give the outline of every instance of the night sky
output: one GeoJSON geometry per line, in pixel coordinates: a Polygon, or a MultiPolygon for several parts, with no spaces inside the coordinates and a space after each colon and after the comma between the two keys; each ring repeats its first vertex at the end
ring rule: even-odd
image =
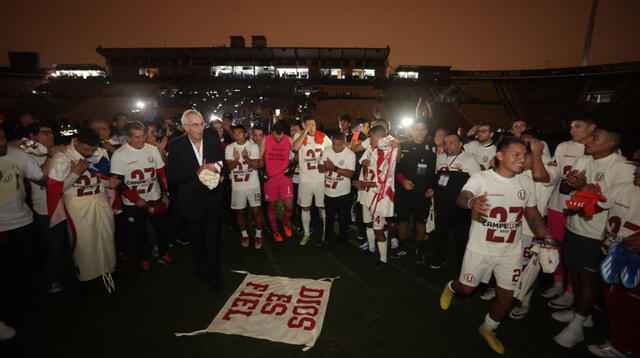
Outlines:
{"type": "MultiPolygon", "coordinates": [[[[391,1],[387,2],[330,0],[322,1],[271,0],[267,1],[142,1],[138,0],[82,1],[65,0],[47,1],[24,0],[6,3],[0,14],[0,65],[8,65],[7,51],[39,51],[43,67],[58,63],[103,63],[103,59],[95,51],[95,47],[188,47],[229,45],[228,35],[244,35],[249,46],[251,34],[266,35],[269,46],[378,47],[391,46],[391,64],[451,65],[455,69],[505,69],[579,66],[581,60],[591,0],[526,0],[482,1],[475,0],[437,1],[391,1]]],[[[600,0],[589,64],[598,64],[640,60],[640,0],[600,0]]]]}

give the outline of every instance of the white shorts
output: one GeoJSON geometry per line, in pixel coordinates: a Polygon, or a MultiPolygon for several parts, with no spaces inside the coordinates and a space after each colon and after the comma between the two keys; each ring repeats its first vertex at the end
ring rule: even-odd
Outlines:
{"type": "Polygon", "coordinates": [[[250,207],[260,206],[262,197],[260,188],[259,186],[254,188],[242,190],[232,190],[231,197],[231,209],[240,210],[246,208],[248,202],[250,207]]]}
{"type": "Polygon", "coordinates": [[[377,216],[379,217],[372,217],[372,216],[368,208],[364,206],[362,206],[363,216],[363,223],[366,224],[373,223],[373,226],[372,224],[374,230],[383,230],[386,224],[386,219],[383,217],[377,216]]]}
{"type": "Polygon", "coordinates": [[[522,263],[523,267],[527,265],[532,255],[531,248],[532,248],[533,238],[535,237],[523,234],[522,233],[521,239],[523,251],[522,254],[522,263]]]}
{"type": "Polygon", "coordinates": [[[303,182],[298,183],[298,193],[297,204],[302,207],[311,207],[314,197],[316,207],[320,208],[324,208],[324,190],[325,192],[324,182],[303,182]]]}
{"type": "Polygon", "coordinates": [[[493,273],[495,277],[497,286],[507,290],[514,290],[522,272],[521,255],[519,251],[517,255],[505,256],[491,256],[478,253],[470,250],[466,250],[464,257],[460,274],[459,281],[466,286],[477,287],[480,282],[488,283],[493,273]]]}

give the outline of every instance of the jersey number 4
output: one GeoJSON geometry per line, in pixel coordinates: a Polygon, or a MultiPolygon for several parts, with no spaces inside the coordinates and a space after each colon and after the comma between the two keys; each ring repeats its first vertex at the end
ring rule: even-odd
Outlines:
{"type": "MultiPolygon", "coordinates": [[[[507,209],[503,207],[493,207],[489,214],[489,218],[498,218],[500,223],[506,223],[508,218],[508,213],[516,214],[515,222],[517,223],[521,221],[524,214],[524,207],[510,207],[507,214],[507,209]]],[[[496,229],[487,229],[487,234],[486,239],[487,241],[500,243],[505,242],[505,237],[495,235],[496,229]]],[[[505,243],[512,243],[514,240],[517,232],[517,228],[513,228],[510,232],[508,237],[505,243]]]]}

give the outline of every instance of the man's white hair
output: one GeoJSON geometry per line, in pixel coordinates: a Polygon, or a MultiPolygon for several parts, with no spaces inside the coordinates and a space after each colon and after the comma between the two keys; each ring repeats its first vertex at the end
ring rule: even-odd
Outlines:
{"type": "Polygon", "coordinates": [[[203,119],[204,122],[204,117],[202,116],[200,112],[194,109],[189,109],[184,112],[181,118],[181,123],[182,125],[186,125],[186,122],[189,115],[196,115],[203,119]]]}

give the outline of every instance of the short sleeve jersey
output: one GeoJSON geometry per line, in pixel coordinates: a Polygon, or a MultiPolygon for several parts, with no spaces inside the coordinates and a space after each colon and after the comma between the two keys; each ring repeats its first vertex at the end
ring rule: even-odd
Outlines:
{"type": "MultiPolygon", "coordinates": [[[[114,152],[111,162],[111,173],[123,176],[126,186],[137,192],[140,197],[147,201],[160,199],[161,195],[161,189],[157,177],[157,170],[166,166],[156,146],[146,144],[142,149],[137,149],[132,147],[127,143],[114,152]]],[[[123,196],[122,199],[124,205],[136,205],[123,196]]]]}
{"type": "Polygon", "coordinates": [[[231,169],[230,175],[232,183],[232,187],[233,191],[252,189],[260,186],[257,170],[250,167],[248,162],[243,157],[242,153],[246,150],[249,159],[254,160],[259,159],[259,146],[247,141],[243,145],[239,145],[236,141],[230,144],[225,148],[225,160],[234,160],[234,151],[240,154],[240,166],[231,169]]]}
{"type": "MultiPolygon", "coordinates": [[[[629,183],[633,181],[633,176],[636,166],[626,161],[625,157],[616,153],[609,154],[609,156],[595,160],[591,155],[585,155],[577,158],[572,169],[580,171],[585,170],[585,174],[587,183],[594,184],[599,184],[605,197],[607,197],[607,191],[612,187],[618,184],[629,183]]],[[[601,240],[606,225],[607,217],[607,212],[598,212],[593,217],[587,218],[576,214],[567,216],[566,228],[572,232],[579,235],[597,240],[601,240]]]]}
{"type": "MultiPolygon", "coordinates": [[[[324,174],[325,194],[330,197],[336,197],[345,195],[350,193],[351,189],[351,181],[350,179],[337,174],[336,172],[327,170],[324,174]]],[[[342,169],[355,170],[355,153],[346,147],[342,152],[338,153],[334,152],[332,148],[328,148],[324,153],[320,163],[324,164],[329,158],[335,167],[336,166],[342,169]]]]}
{"type": "Polygon", "coordinates": [[[525,208],[537,206],[533,181],[528,176],[516,175],[511,178],[503,177],[491,169],[472,175],[469,179],[462,190],[471,192],[475,196],[480,196],[486,192],[490,208],[489,215],[483,216],[476,212],[473,213],[467,249],[482,254],[492,256],[521,255],[521,235],[525,208]]]}

